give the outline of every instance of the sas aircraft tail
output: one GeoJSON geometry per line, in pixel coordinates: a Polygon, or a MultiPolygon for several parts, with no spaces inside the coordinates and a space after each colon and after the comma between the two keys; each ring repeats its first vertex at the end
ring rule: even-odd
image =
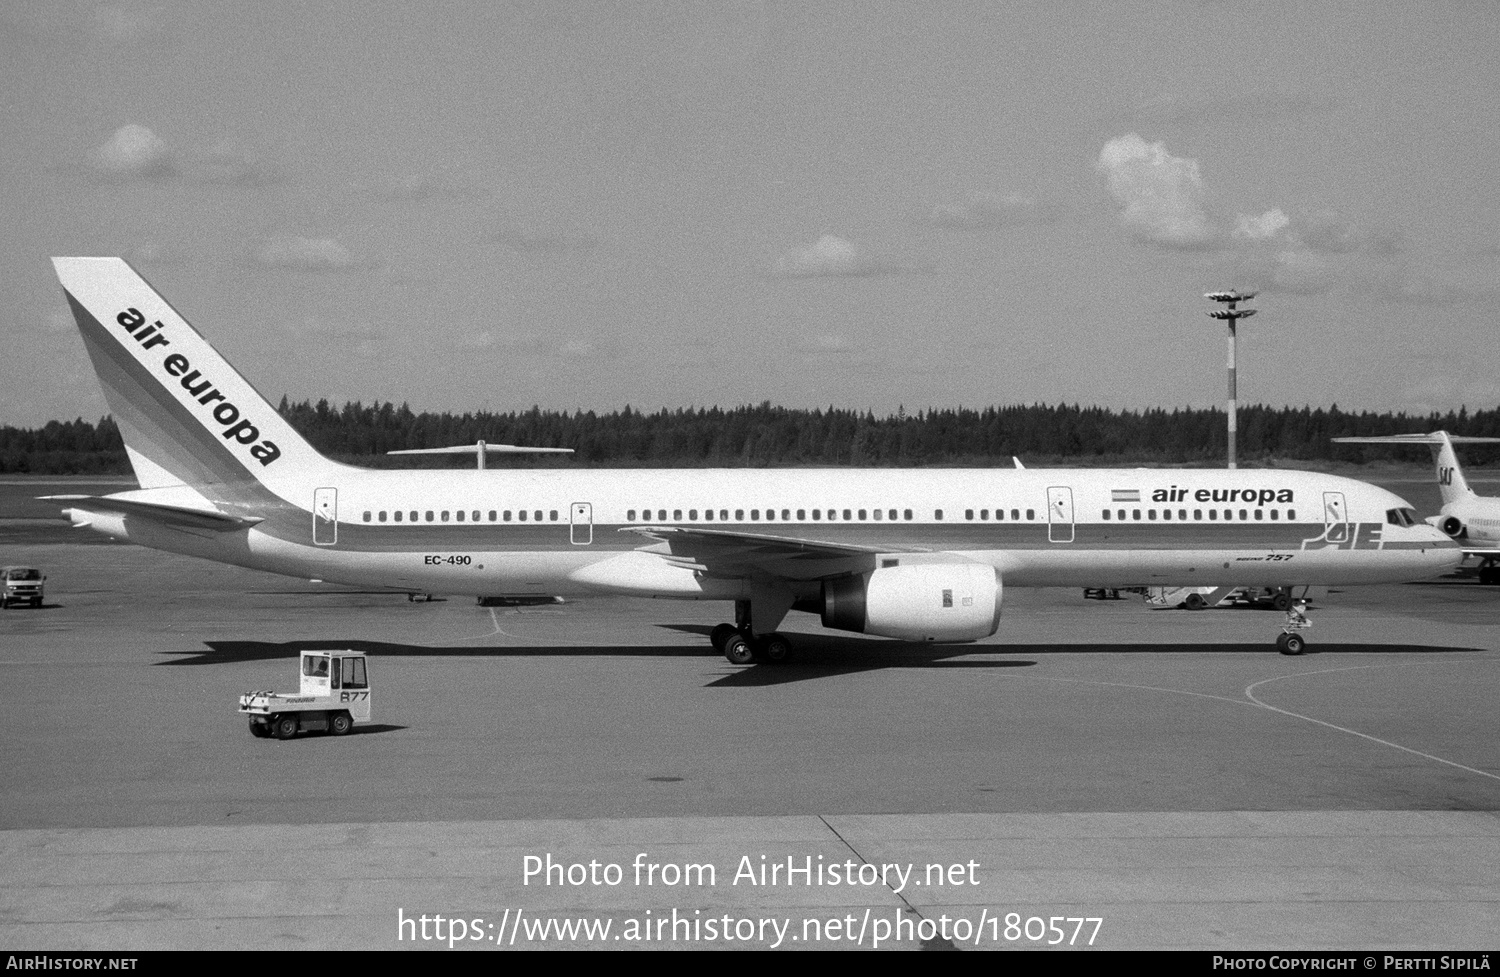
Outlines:
{"type": "Polygon", "coordinates": [[[1454,443],[1500,443],[1500,438],[1452,435],[1443,430],[1426,434],[1333,438],[1338,443],[1426,445],[1431,449],[1441,496],[1444,506],[1473,497],[1475,493],[1469,488],[1454,448],[1454,443]]]}
{"type": "Polygon", "coordinates": [[[142,490],[131,495],[142,502],[218,511],[267,501],[266,490],[285,500],[305,501],[340,466],[317,453],[277,412],[144,278],[122,259],[103,257],[57,257],[52,260],[142,490]]]}

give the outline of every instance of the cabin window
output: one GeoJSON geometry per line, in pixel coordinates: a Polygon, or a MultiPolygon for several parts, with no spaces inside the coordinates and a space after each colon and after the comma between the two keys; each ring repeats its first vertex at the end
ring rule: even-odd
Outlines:
{"type": "Polygon", "coordinates": [[[704,512],[704,517],[706,521],[714,521],[714,510],[706,509],[704,512]]]}
{"type": "Polygon", "coordinates": [[[782,509],[781,512],[781,519],[784,521],[790,521],[790,509],[782,509]]]}
{"type": "Polygon", "coordinates": [[[876,521],[881,521],[883,516],[882,510],[876,509],[873,512],[873,519],[876,521]]]}
{"type": "Polygon", "coordinates": [[[481,512],[478,510],[474,510],[472,513],[472,521],[479,522],[481,518],[481,512]]]}
{"type": "Polygon", "coordinates": [[[769,521],[774,521],[776,517],[776,513],[774,509],[767,509],[765,513],[766,519],[769,521]]]}
{"type": "Polygon", "coordinates": [[[888,512],[888,516],[889,520],[893,521],[897,520],[897,510],[891,508],[888,512]]]}
{"type": "Polygon", "coordinates": [[[913,511],[910,509],[905,509],[903,512],[904,519],[908,521],[913,520],[913,511]]]}
{"type": "Polygon", "coordinates": [[[1035,511],[1032,509],[1026,509],[1026,520],[1035,520],[1035,511]]]}
{"type": "Polygon", "coordinates": [[[399,510],[395,510],[393,514],[394,522],[401,522],[403,517],[403,512],[399,510]]]}
{"type": "Polygon", "coordinates": [[[627,511],[627,521],[635,521],[636,515],[636,510],[632,509],[627,511]]]}
{"type": "MultiPolygon", "coordinates": [[[[558,510],[551,510],[549,516],[551,521],[558,521],[559,515],[558,510]]],[[[539,509],[536,513],[536,517],[539,521],[542,517],[542,513],[539,509]]]]}
{"type": "MultiPolygon", "coordinates": [[[[1020,514],[1018,509],[1011,509],[1011,519],[1014,521],[1018,521],[1020,518],[1020,514]]],[[[1123,518],[1123,509],[1121,512],[1121,518],[1123,518]]]]}
{"type": "Polygon", "coordinates": [[[457,521],[465,521],[465,512],[462,510],[458,510],[455,515],[457,521]]]}
{"type": "Polygon", "coordinates": [[[1264,517],[1264,513],[1262,509],[1254,510],[1254,519],[1257,521],[1261,521],[1264,517]]]}
{"type": "Polygon", "coordinates": [[[974,518],[974,510],[968,508],[965,512],[965,519],[971,522],[974,518]]]}
{"type": "Polygon", "coordinates": [[[813,521],[821,521],[821,510],[813,509],[812,512],[812,517],[813,521]]]}
{"type": "Polygon", "coordinates": [[[1270,517],[1271,521],[1278,521],[1279,517],[1279,510],[1274,510],[1270,510],[1270,517]]]}
{"type": "Polygon", "coordinates": [[[735,521],[740,522],[744,521],[744,510],[738,508],[735,512],[735,521]]]}
{"type": "Polygon", "coordinates": [[[1187,520],[1187,509],[1181,509],[1178,511],[1179,515],[1179,519],[1185,521],[1187,520]]]}
{"type": "Polygon", "coordinates": [[[987,521],[989,518],[989,509],[982,509],[980,513],[980,517],[982,521],[987,521]]]}
{"type": "Polygon", "coordinates": [[[518,521],[527,521],[527,510],[518,510],[518,521]]]}
{"type": "Polygon", "coordinates": [[[1196,509],[1194,510],[1193,519],[1196,521],[1201,521],[1203,517],[1202,510],[1196,509]]]}
{"type": "Polygon", "coordinates": [[[690,509],[688,512],[688,516],[690,521],[697,521],[698,517],[698,510],[694,509],[690,509]]]}
{"type": "Polygon", "coordinates": [[[939,509],[934,510],[934,519],[940,521],[943,519],[943,510],[939,509]]]}
{"type": "Polygon", "coordinates": [[[419,512],[414,510],[410,512],[410,522],[418,522],[419,512]]]}
{"type": "Polygon", "coordinates": [[[1172,518],[1172,510],[1168,509],[1163,509],[1162,516],[1163,520],[1170,521],[1172,518]]]}
{"type": "Polygon", "coordinates": [[[1111,511],[1107,509],[1102,510],[1102,518],[1106,521],[1110,520],[1111,516],[1111,511]]]}
{"type": "Polygon", "coordinates": [[[682,510],[673,510],[673,521],[682,521],[682,510]]]}
{"type": "Polygon", "coordinates": [[[378,521],[382,523],[387,522],[387,513],[384,509],[378,513],[378,521]]]}
{"type": "Polygon", "coordinates": [[[728,521],[729,517],[728,510],[719,510],[719,515],[720,521],[728,521]]]}
{"type": "Polygon", "coordinates": [[[1141,510],[1135,509],[1137,510],[1132,510],[1132,519],[1137,521],[1141,519],[1141,510]]]}
{"type": "Polygon", "coordinates": [[[434,511],[428,509],[425,514],[426,521],[430,522],[434,521],[434,511]]]}
{"type": "Polygon", "coordinates": [[[443,510],[441,513],[441,522],[448,522],[450,518],[450,512],[447,510],[443,510]]]}
{"type": "Polygon", "coordinates": [[[1239,519],[1242,521],[1246,521],[1248,518],[1248,514],[1246,509],[1240,509],[1239,512],[1239,519]]]}
{"type": "Polygon", "coordinates": [[[372,521],[372,515],[371,511],[363,511],[363,521],[367,523],[372,521]]]}
{"type": "Polygon", "coordinates": [[[759,521],[760,513],[760,509],[751,509],[750,516],[752,521],[759,521]]]}
{"type": "Polygon", "coordinates": [[[1294,509],[1288,509],[1287,519],[1290,521],[1294,521],[1296,518],[1296,514],[1294,509]]]}
{"type": "Polygon", "coordinates": [[[837,510],[831,508],[826,511],[827,519],[830,521],[837,521],[837,510]]]}
{"type": "Polygon", "coordinates": [[[1211,508],[1208,512],[1208,517],[1210,521],[1216,521],[1218,517],[1218,510],[1212,510],[1211,508]]]}
{"type": "Polygon", "coordinates": [[[512,519],[512,510],[504,510],[502,514],[503,520],[505,522],[510,522],[512,519]]]}
{"type": "Polygon", "coordinates": [[[858,519],[861,521],[865,521],[867,518],[867,511],[863,509],[858,510],[858,519]]]}
{"type": "Polygon", "coordinates": [[[846,521],[850,521],[852,516],[851,510],[845,509],[842,513],[842,518],[846,521]]]}
{"type": "Polygon", "coordinates": [[[1149,510],[1148,511],[1148,519],[1151,521],[1155,521],[1157,517],[1157,512],[1154,508],[1149,510]]]}

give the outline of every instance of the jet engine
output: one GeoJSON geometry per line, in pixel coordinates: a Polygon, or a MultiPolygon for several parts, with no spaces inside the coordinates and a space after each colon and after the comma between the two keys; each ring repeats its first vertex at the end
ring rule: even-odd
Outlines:
{"type": "Polygon", "coordinates": [[[1449,515],[1440,518],[1437,523],[1437,527],[1446,534],[1456,539],[1466,536],[1466,529],[1462,521],[1456,516],[1449,515]]]}
{"type": "Polygon", "coordinates": [[[981,639],[997,632],[1001,611],[1002,583],[998,570],[988,565],[973,563],[886,566],[868,573],[837,578],[823,582],[822,624],[828,628],[916,641],[965,642],[981,639]]]}

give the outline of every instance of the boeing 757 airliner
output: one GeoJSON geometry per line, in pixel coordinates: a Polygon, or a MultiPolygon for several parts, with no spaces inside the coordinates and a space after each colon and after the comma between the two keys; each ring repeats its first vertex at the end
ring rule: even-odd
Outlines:
{"type": "Polygon", "coordinates": [[[1457,565],[1460,548],[1388,491],[1354,480],[1316,473],[1265,470],[1053,469],[374,471],[335,463],[318,454],[136,271],[120,258],[54,258],[55,267],[141,488],[100,497],[69,497],[66,510],[75,524],[150,547],[282,574],[399,591],[465,595],[612,594],[734,602],[734,621],[714,628],[712,643],[733,663],[784,660],[792,645],[777,629],[791,610],[817,613],[825,627],[907,640],[961,642],[990,637],[999,627],[1003,586],[1129,587],[1234,585],[1264,587],[1395,582],[1430,577],[1457,565]]]}

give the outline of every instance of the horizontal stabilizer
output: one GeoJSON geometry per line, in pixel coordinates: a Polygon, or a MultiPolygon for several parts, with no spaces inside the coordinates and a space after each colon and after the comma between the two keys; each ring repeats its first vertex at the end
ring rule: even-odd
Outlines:
{"type": "Polygon", "coordinates": [[[1337,443],[1382,444],[1391,444],[1440,445],[1446,442],[1460,444],[1500,443],[1500,438],[1477,436],[1447,435],[1438,432],[1427,434],[1410,434],[1383,436],[1343,437],[1330,439],[1337,443]]]}
{"type": "Polygon", "coordinates": [[[39,500],[67,503],[63,508],[88,512],[105,512],[146,519],[177,527],[203,529],[225,532],[248,528],[264,521],[259,517],[235,516],[218,511],[147,502],[108,496],[58,495],[39,497],[39,500]]]}

